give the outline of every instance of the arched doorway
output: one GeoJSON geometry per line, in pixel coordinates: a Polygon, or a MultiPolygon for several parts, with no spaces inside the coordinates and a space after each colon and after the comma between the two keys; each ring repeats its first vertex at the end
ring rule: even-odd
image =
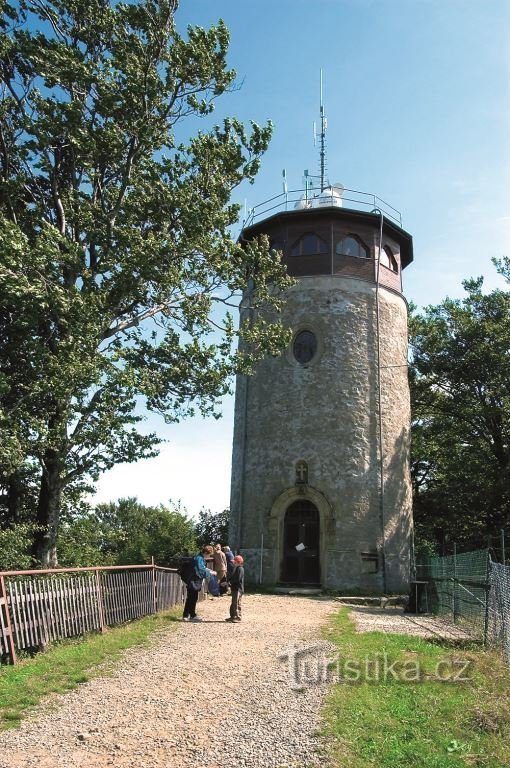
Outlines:
{"type": "Polygon", "coordinates": [[[294,502],[286,509],[284,520],[282,573],[281,580],[286,583],[315,585],[320,584],[320,518],[318,509],[312,502],[306,499],[302,499],[294,502]]]}

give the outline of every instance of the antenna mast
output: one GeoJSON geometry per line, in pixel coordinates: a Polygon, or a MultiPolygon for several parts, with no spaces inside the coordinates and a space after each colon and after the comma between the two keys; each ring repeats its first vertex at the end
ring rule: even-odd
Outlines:
{"type": "Polygon", "coordinates": [[[326,185],[325,182],[326,165],[325,150],[325,138],[327,127],[327,120],[324,113],[323,98],[323,82],[322,69],[320,69],[320,114],[321,122],[320,145],[320,184],[321,192],[324,191],[326,185]]]}

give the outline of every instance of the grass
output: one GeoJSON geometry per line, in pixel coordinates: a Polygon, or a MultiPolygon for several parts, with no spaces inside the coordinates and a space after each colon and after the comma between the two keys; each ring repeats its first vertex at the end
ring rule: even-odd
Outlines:
{"type": "Polygon", "coordinates": [[[510,766],[510,671],[497,654],[474,647],[462,647],[405,635],[394,635],[377,632],[356,633],[347,608],[342,610],[332,620],[325,635],[338,648],[338,659],[332,671],[345,681],[334,684],[326,701],[324,734],[331,745],[331,765],[353,768],[402,768],[410,766],[414,768],[504,768],[510,766]],[[437,676],[456,675],[464,663],[469,664],[461,676],[471,678],[467,681],[441,681],[437,676]],[[393,664],[393,673],[387,670],[393,664]]]}
{"type": "Polygon", "coordinates": [[[154,640],[158,632],[168,628],[177,620],[178,608],[167,612],[146,617],[122,626],[112,628],[103,634],[88,635],[80,638],[68,640],[52,645],[47,652],[21,659],[15,666],[0,666],[0,731],[17,726],[23,717],[49,695],[64,693],[98,675],[112,674],[115,664],[126,649],[147,644],[154,640]]]}

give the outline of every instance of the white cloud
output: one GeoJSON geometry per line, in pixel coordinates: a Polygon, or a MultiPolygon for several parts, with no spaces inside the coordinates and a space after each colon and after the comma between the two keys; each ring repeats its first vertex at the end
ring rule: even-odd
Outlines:
{"type": "Polygon", "coordinates": [[[169,443],[162,445],[159,457],[130,464],[118,465],[101,477],[97,485],[97,491],[90,501],[94,503],[113,501],[123,497],[136,497],[142,504],[155,505],[180,500],[190,514],[196,517],[202,506],[216,512],[228,507],[229,503],[232,434],[229,420],[216,421],[197,419],[167,428],[169,443]]]}

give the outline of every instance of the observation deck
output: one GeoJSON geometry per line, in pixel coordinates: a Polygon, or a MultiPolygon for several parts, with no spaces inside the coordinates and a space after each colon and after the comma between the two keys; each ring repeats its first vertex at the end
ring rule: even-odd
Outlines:
{"type": "Polygon", "coordinates": [[[263,234],[269,237],[271,248],[279,252],[289,274],[296,277],[305,277],[317,275],[351,277],[378,284],[402,294],[402,272],[413,260],[412,236],[402,228],[402,218],[399,211],[375,195],[332,185],[322,191],[306,189],[282,193],[252,208],[243,224],[240,240],[249,240],[263,234]]]}

